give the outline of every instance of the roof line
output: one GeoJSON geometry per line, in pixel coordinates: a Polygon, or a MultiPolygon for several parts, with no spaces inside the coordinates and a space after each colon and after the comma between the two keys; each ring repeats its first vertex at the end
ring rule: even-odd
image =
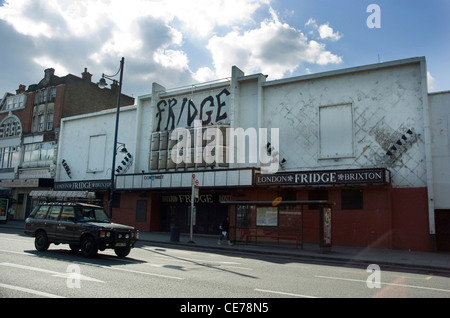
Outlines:
{"type": "Polygon", "coordinates": [[[261,85],[265,87],[270,86],[281,85],[283,84],[314,79],[318,79],[326,77],[337,76],[343,75],[351,73],[368,71],[372,70],[376,70],[384,68],[400,66],[417,63],[425,63],[425,57],[415,57],[411,58],[391,61],[373,64],[342,69],[311,74],[304,75],[282,79],[265,82],[261,85]]]}

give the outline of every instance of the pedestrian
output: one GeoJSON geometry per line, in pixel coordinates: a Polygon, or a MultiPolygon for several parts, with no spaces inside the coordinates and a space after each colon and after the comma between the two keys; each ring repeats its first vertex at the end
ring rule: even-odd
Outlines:
{"type": "Polygon", "coordinates": [[[231,241],[229,237],[229,217],[227,216],[219,227],[221,231],[221,235],[218,241],[218,243],[220,246],[223,238],[224,237],[227,239],[228,243],[228,245],[232,245],[231,241]]]}

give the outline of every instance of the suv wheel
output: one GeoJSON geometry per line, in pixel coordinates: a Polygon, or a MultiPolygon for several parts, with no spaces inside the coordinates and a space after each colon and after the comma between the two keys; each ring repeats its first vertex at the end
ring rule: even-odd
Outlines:
{"type": "Polygon", "coordinates": [[[93,257],[97,255],[98,249],[97,245],[93,237],[89,236],[87,236],[82,239],[81,246],[80,245],[82,255],[86,257],[93,257]]]}
{"type": "Polygon", "coordinates": [[[120,257],[125,257],[130,253],[131,249],[132,248],[115,248],[114,250],[117,256],[120,257]]]}
{"type": "Polygon", "coordinates": [[[46,251],[48,248],[50,244],[48,240],[48,238],[45,232],[41,231],[37,233],[35,239],[35,248],[39,251],[46,251]]]}
{"type": "Polygon", "coordinates": [[[80,249],[80,245],[78,244],[69,244],[70,249],[74,252],[78,252],[80,249]]]}

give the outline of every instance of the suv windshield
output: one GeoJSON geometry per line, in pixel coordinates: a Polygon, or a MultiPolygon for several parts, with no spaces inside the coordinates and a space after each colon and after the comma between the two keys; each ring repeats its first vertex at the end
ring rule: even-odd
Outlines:
{"type": "Polygon", "coordinates": [[[109,218],[103,209],[94,207],[76,207],[75,209],[75,213],[77,221],[82,222],[96,222],[109,223],[111,222],[109,218]]]}

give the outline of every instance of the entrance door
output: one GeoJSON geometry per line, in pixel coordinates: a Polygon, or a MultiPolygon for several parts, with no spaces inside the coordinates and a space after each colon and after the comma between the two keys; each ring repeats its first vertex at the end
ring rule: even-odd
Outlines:
{"type": "Polygon", "coordinates": [[[201,205],[197,207],[197,215],[196,226],[195,228],[199,234],[220,234],[219,226],[223,223],[222,222],[228,214],[228,205],[201,205]]]}
{"type": "MultiPolygon", "coordinates": [[[[219,204],[198,204],[196,207],[196,224],[193,229],[194,233],[199,234],[208,234],[219,235],[219,226],[228,214],[228,206],[219,204]]],[[[189,205],[161,205],[161,222],[160,231],[170,231],[170,227],[174,225],[179,227],[181,233],[189,233],[190,229],[189,222],[189,205]]]]}
{"type": "Polygon", "coordinates": [[[438,251],[442,252],[446,252],[450,251],[450,210],[436,210],[435,213],[436,238],[436,246],[438,251]]]}

